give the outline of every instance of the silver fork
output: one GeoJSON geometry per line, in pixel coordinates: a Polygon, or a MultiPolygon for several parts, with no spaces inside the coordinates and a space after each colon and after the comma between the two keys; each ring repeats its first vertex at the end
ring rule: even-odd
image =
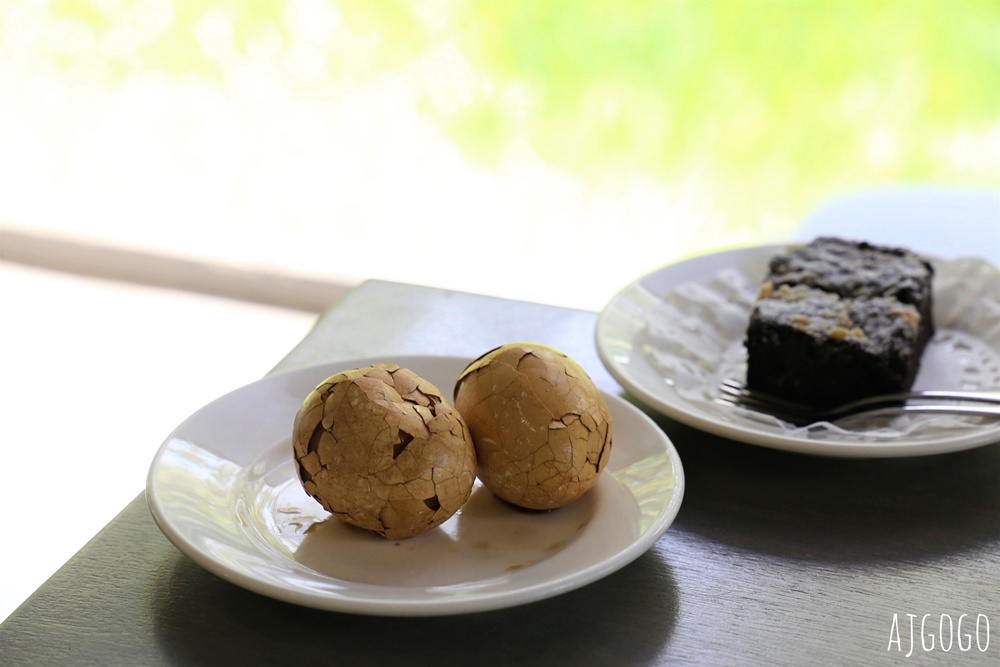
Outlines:
{"type": "Polygon", "coordinates": [[[725,379],[719,384],[720,394],[715,400],[722,404],[742,407],[753,411],[766,413],[786,421],[800,425],[809,424],[821,421],[831,421],[856,414],[872,412],[909,412],[963,414],[1000,417],[1000,390],[960,391],[944,391],[940,390],[916,391],[873,396],[825,409],[818,409],[747,388],[742,382],[734,379],[725,379]]]}

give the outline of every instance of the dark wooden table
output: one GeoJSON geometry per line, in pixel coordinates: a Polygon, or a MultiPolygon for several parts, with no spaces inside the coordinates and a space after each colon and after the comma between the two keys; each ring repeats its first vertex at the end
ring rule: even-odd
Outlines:
{"type": "MultiPolygon", "coordinates": [[[[480,665],[614,665],[637,664],[755,665],[1000,664],[1000,444],[943,456],[889,460],[843,460],[806,457],[730,442],[656,416],[681,453],[687,478],[687,492],[677,521],[649,552],[610,577],[558,597],[512,609],[438,618],[394,618],[355,616],[302,608],[254,594],[214,577],[179,552],[156,528],[141,494],[0,626],[0,665],[207,665],[240,664],[357,665],[459,664],[480,665]]],[[[323,361],[377,354],[436,353],[474,356],[504,341],[534,340],[555,346],[579,361],[603,389],[622,392],[598,361],[593,341],[594,313],[373,280],[360,286],[324,315],[310,335],[275,368],[276,372],[323,361]]],[[[4,548],[30,548],[30,541],[11,540],[4,548]]]]}

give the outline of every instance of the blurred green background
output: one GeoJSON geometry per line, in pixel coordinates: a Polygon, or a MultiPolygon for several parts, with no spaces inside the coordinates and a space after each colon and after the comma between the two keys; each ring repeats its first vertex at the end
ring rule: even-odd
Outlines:
{"type": "MultiPolygon", "coordinates": [[[[250,63],[270,62],[276,90],[290,99],[332,104],[375,85],[405,86],[420,119],[452,146],[467,169],[501,173],[527,158],[582,192],[574,208],[561,199],[547,209],[562,236],[614,234],[641,246],[645,237],[661,248],[608,279],[612,289],[631,271],[713,247],[786,238],[803,217],[826,200],[857,189],[924,183],[996,190],[1000,185],[1000,6],[996,0],[726,0],[714,1],[543,0],[406,2],[380,0],[198,1],[184,0],[10,2],[2,15],[6,55],[18,55],[7,75],[22,83],[29,72],[104,91],[144,77],[186,85],[193,81],[225,91],[250,63]],[[658,230],[657,216],[672,206],[670,220],[677,240],[658,230]],[[593,223],[594,192],[603,211],[619,211],[593,223]],[[643,206],[653,200],[644,216],[620,213],[643,206]]],[[[437,211],[423,203],[426,216],[466,227],[475,219],[474,206],[437,211]]],[[[394,129],[392,114],[384,110],[371,116],[385,142],[397,141],[407,130],[394,129]]],[[[300,230],[312,224],[301,215],[277,224],[300,230]]],[[[413,149],[400,159],[419,162],[421,149],[413,149]]],[[[497,197],[515,199],[523,186],[497,197]]],[[[406,178],[423,178],[418,164],[406,178]]],[[[592,251],[575,241],[574,252],[592,251]]],[[[392,215],[370,221],[382,226],[392,215]]]]}

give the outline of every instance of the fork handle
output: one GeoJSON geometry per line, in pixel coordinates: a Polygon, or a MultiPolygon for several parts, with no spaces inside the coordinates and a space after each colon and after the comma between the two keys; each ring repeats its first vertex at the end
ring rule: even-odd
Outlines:
{"type": "Polygon", "coordinates": [[[966,401],[987,403],[1000,405],[1000,390],[958,391],[932,390],[928,390],[913,394],[912,398],[929,398],[939,400],[947,400],[966,401]]]}
{"type": "Polygon", "coordinates": [[[845,413],[852,412],[867,406],[896,402],[906,402],[918,400],[935,400],[964,401],[1000,405],[1000,391],[986,390],[972,391],[927,390],[929,391],[903,392],[894,394],[874,396],[857,400],[836,407],[837,412],[845,413]]]}
{"type": "Polygon", "coordinates": [[[944,404],[908,404],[892,406],[874,407],[868,410],[861,410],[854,412],[850,416],[863,415],[869,415],[880,412],[891,413],[904,413],[908,412],[921,413],[930,413],[972,415],[1000,417],[1000,403],[990,403],[976,406],[970,405],[944,404]]]}

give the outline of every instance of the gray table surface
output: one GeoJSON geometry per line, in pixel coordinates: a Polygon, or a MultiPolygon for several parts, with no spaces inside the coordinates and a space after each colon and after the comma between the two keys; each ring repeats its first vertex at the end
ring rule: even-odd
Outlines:
{"type": "MultiPolygon", "coordinates": [[[[0,626],[0,665],[403,664],[592,665],[651,664],[748,665],[1000,664],[1000,444],[944,456],[891,460],[834,460],[790,454],[728,441],[655,416],[681,453],[688,482],[684,503],[673,526],[652,549],[622,570],[576,591],[517,608],[442,618],[382,618],[317,611],[269,599],[216,578],[180,553],[154,526],[142,493],[0,626]],[[952,645],[943,651],[940,623],[952,645]]],[[[594,313],[374,280],[361,285],[321,317],[313,331],[275,367],[274,372],[351,357],[413,353],[475,355],[511,340],[533,340],[558,347],[581,363],[604,390],[623,392],[599,362],[593,341],[594,313]]]]}

